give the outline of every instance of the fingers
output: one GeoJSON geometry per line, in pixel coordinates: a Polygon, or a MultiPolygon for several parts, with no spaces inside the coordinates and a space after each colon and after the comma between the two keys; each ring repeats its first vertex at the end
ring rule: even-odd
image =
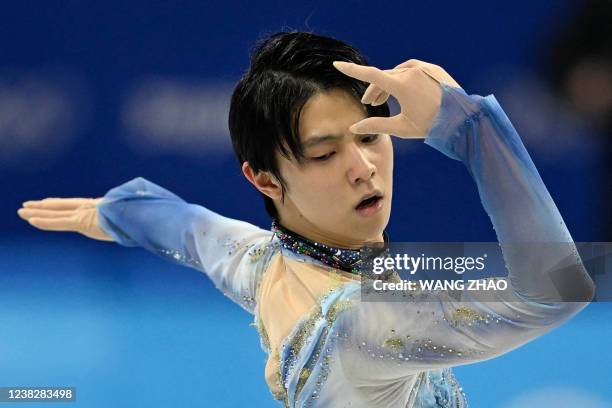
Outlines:
{"type": "Polygon", "coordinates": [[[92,199],[76,198],[71,199],[51,198],[37,201],[30,201],[23,203],[24,208],[20,208],[17,212],[20,217],[25,220],[31,225],[42,230],[61,231],[76,231],[79,225],[77,221],[74,217],[77,209],[91,204],[92,199]]]}
{"type": "Polygon", "coordinates": [[[28,221],[31,225],[35,227],[43,230],[56,231],[76,231],[76,226],[74,220],[70,218],[35,218],[37,217],[28,219],[28,221]]]}
{"type": "Polygon", "coordinates": [[[90,198],[46,198],[42,200],[35,200],[27,201],[23,203],[23,207],[28,208],[55,210],[72,210],[80,207],[86,205],[95,205],[95,200],[90,198]]]}
{"type": "Polygon", "coordinates": [[[389,96],[389,94],[388,93],[383,91],[380,94],[371,104],[373,106],[377,106],[381,105],[386,102],[389,96]]]}
{"type": "MultiPolygon", "coordinates": [[[[370,104],[373,106],[377,106],[381,105],[385,103],[389,97],[389,93],[382,89],[378,85],[371,83],[365,91],[361,101],[364,104],[370,104]]],[[[400,74],[411,68],[417,67],[421,61],[412,59],[401,64],[390,70],[386,70],[385,72],[392,76],[400,74]]]]}
{"type": "Polygon", "coordinates": [[[346,75],[357,79],[366,82],[376,85],[385,91],[391,93],[394,83],[393,78],[385,72],[377,68],[369,66],[365,66],[341,61],[334,61],[333,64],[337,69],[346,75]]]}
{"type": "Polygon", "coordinates": [[[18,215],[25,220],[31,225],[37,228],[45,230],[62,231],[75,231],[78,225],[74,218],[74,210],[53,210],[30,208],[22,208],[18,210],[18,215]]]}
{"type": "Polygon", "coordinates": [[[383,71],[373,67],[338,61],[333,62],[336,68],[347,75],[370,84],[362,96],[362,103],[376,106],[385,103],[392,94],[397,100],[401,108],[400,114],[390,118],[371,117],[354,124],[350,129],[355,134],[382,133],[392,134],[404,138],[421,138],[425,136],[440,105],[441,91],[440,83],[445,83],[451,86],[459,86],[449,74],[439,66],[412,58],[390,70],[383,71]]]}
{"type": "Polygon", "coordinates": [[[74,210],[53,210],[30,208],[22,208],[18,210],[18,214],[22,219],[27,220],[31,218],[59,218],[68,217],[73,214],[74,214],[74,210]]]}
{"type": "Polygon", "coordinates": [[[377,106],[382,104],[389,98],[389,94],[377,86],[372,83],[366,90],[361,100],[362,104],[370,104],[373,106],[377,106]]]}
{"type": "Polygon", "coordinates": [[[25,202],[17,212],[20,217],[25,220],[31,225],[41,230],[56,231],[65,231],[78,232],[88,237],[101,240],[110,241],[114,240],[98,227],[96,222],[97,216],[97,212],[96,205],[103,201],[103,197],[98,198],[71,198],[67,199],[57,198],[50,198],[25,202]]]}
{"type": "Polygon", "coordinates": [[[360,101],[364,104],[368,104],[377,99],[380,94],[384,91],[375,85],[374,84],[370,84],[367,88],[363,95],[360,101]]]}
{"type": "Polygon", "coordinates": [[[401,114],[399,114],[392,117],[369,117],[354,124],[348,129],[355,134],[372,134],[377,133],[391,134],[404,137],[412,137],[416,138],[421,137],[419,130],[412,124],[408,118],[401,114]]]}

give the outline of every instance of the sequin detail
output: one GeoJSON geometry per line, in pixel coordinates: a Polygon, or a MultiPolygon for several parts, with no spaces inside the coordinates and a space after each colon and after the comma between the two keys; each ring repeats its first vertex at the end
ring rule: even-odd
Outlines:
{"type": "Polygon", "coordinates": [[[386,231],[383,231],[384,245],[379,251],[369,253],[366,258],[363,251],[359,250],[341,248],[329,246],[319,242],[312,241],[282,226],[278,220],[274,219],[272,223],[271,230],[279,239],[283,247],[297,254],[301,254],[306,255],[330,267],[351,273],[361,275],[360,270],[369,259],[372,259],[384,251],[388,250],[388,245],[389,239],[386,231]]]}
{"type": "Polygon", "coordinates": [[[462,388],[458,384],[454,375],[450,369],[446,368],[447,369],[433,370],[420,373],[416,383],[411,392],[411,399],[414,398],[413,405],[418,407],[445,408],[467,408],[468,406],[466,398],[462,388]]]}
{"type": "Polygon", "coordinates": [[[279,373],[282,386],[285,391],[284,400],[285,406],[292,407],[300,400],[299,406],[308,407],[319,397],[322,386],[327,378],[331,361],[331,353],[335,346],[337,335],[334,323],[340,313],[354,305],[350,299],[340,299],[348,286],[355,283],[351,283],[337,288],[332,288],[318,299],[310,314],[303,318],[295,327],[293,331],[282,344],[279,363],[280,367],[279,373]],[[309,395],[302,395],[307,382],[311,384],[309,395]]]}
{"type": "Polygon", "coordinates": [[[489,319],[484,315],[477,312],[472,309],[465,307],[461,307],[454,310],[451,318],[450,323],[454,326],[461,326],[466,325],[470,326],[477,323],[482,322],[489,323],[489,319]]]}
{"type": "Polygon", "coordinates": [[[185,264],[192,267],[199,268],[202,266],[201,262],[196,258],[177,250],[173,250],[164,248],[158,248],[157,251],[162,257],[168,258],[176,262],[180,263],[185,264]]]}

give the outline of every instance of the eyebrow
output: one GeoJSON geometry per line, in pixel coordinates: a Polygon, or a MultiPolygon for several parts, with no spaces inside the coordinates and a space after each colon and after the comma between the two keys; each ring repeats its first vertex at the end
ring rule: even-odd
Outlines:
{"type": "Polygon", "coordinates": [[[303,148],[307,148],[323,143],[337,141],[342,139],[344,137],[341,135],[320,135],[322,136],[317,136],[308,138],[303,144],[303,148]]]}

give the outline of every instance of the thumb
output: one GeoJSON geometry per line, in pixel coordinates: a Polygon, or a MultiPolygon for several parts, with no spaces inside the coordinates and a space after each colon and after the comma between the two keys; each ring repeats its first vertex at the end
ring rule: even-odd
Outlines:
{"type": "Polygon", "coordinates": [[[398,114],[392,117],[372,117],[364,119],[352,125],[349,129],[352,132],[356,134],[377,134],[381,133],[386,134],[391,134],[399,136],[405,136],[414,135],[417,133],[417,129],[403,116],[398,114]]]}

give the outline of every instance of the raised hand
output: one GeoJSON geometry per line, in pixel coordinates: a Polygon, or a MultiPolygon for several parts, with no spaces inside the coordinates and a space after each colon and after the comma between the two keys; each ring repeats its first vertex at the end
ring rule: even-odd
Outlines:
{"type": "Polygon", "coordinates": [[[333,63],[336,68],[346,75],[370,83],[362,98],[362,103],[366,104],[379,105],[385,102],[390,95],[394,96],[400,104],[401,112],[393,117],[370,117],[353,124],[350,129],[354,133],[364,134],[373,133],[382,133],[391,134],[404,138],[425,138],[440,107],[442,91],[440,84],[444,83],[454,87],[460,87],[458,83],[443,69],[439,66],[415,59],[411,59],[389,70],[381,70],[375,67],[339,61],[333,63]]]}
{"type": "Polygon", "coordinates": [[[114,241],[98,225],[97,219],[98,214],[96,206],[103,198],[46,198],[42,200],[37,200],[27,201],[23,203],[23,207],[18,210],[18,215],[35,227],[43,230],[56,231],[68,231],[81,233],[89,238],[106,241],[114,241]]]}

